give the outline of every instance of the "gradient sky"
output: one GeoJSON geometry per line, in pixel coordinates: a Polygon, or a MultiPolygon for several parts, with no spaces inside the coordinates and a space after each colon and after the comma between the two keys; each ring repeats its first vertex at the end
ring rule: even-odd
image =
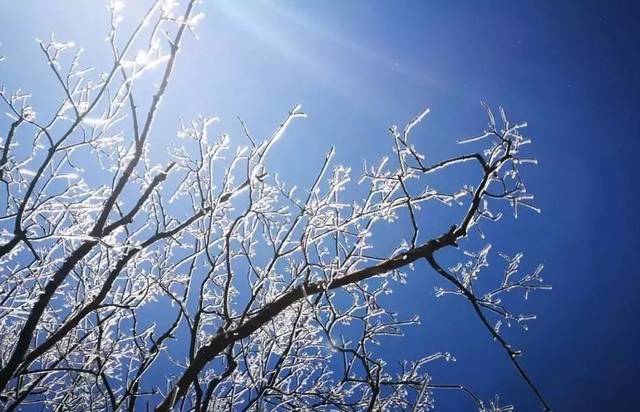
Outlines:
{"type": "MultiPolygon", "coordinates": [[[[526,307],[539,315],[528,332],[510,331],[513,343],[526,352],[522,361],[555,410],[631,410],[640,400],[636,386],[640,378],[638,346],[640,254],[635,250],[639,228],[637,214],[640,91],[639,12],[633,2],[555,1],[486,1],[403,1],[241,2],[204,1],[205,18],[198,30],[200,40],[187,40],[156,129],[158,148],[171,141],[179,116],[190,119],[199,113],[221,117],[221,129],[240,135],[236,115],[243,117],[255,136],[267,136],[293,105],[300,102],[310,118],[296,123],[271,159],[276,170],[303,182],[331,144],[337,146],[338,160],[360,169],[363,157],[373,161],[392,144],[385,130],[393,123],[403,124],[423,107],[431,107],[432,113],[416,133],[416,141],[432,160],[467,149],[455,147],[455,139],[481,131],[486,121],[478,101],[504,106],[515,120],[527,120],[533,144],[529,150],[541,164],[527,169],[526,180],[543,214],[523,212],[518,221],[509,216],[490,230],[495,249],[511,253],[524,251],[526,270],[544,262],[546,278],[555,289],[531,295],[526,307]]],[[[464,301],[434,297],[435,276],[423,266],[410,275],[409,287],[400,288],[391,304],[403,314],[420,313],[425,323],[408,331],[408,339],[388,341],[384,349],[391,360],[448,350],[458,359],[455,363],[432,365],[433,383],[463,383],[488,400],[498,392],[506,403],[514,403],[520,411],[538,410],[538,403],[498,347],[490,339],[464,301]]],[[[53,30],[61,40],[73,40],[86,48],[85,61],[100,66],[108,54],[104,40],[108,18],[103,2],[96,0],[24,1],[0,0],[0,54],[8,59],[0,65],[0,82],[11,90],[20,87],[34,93],[34,104],[46,105],[53,83],[33,38],[46,38],[53,30]]],[[[460,393],[437,393],[437,411],[472,410],[473,404],[460,393]]],[[[449,211],[424,223],[436,227],[451,224],[449,211]]],[[[405,228],[397,227],[398,239],[405,228]]],[[[7,118],[0,125],[6,131],[7,118]]]]}

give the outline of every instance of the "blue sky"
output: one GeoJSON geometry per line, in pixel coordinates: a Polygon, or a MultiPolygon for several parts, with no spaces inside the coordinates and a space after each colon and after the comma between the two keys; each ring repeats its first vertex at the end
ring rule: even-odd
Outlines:
{"type": "MultiPolygon", "coordinates": [[[[433,110],[415,137],[432,160],[463,150],[455,146],[455,139],[480,131],[486,122],[478,101],[504,106],[514,119],[528,121],[527,135],[535,141],[530,150],[540,161],[539,166],[527,169],[528,189],[536,195],[542,215],[524,212],[518,220],[509,217],[490,231],[495,247],[508,253],[523,251],[527,269],[544,262],[546,277],[555,289],[532,296],[527,306],[539,315],[527,332],[512,333],[514,343],[525,351],[524,363],[555,410],[624,410],[639,402],[635,383],[640,379],[637,317],[640,258],[635,250],[639,229],[636,214],[640,93],[639,12],[632,2],[471,1],[231,2],[211,1],[202,6],[207,16],[199,28],[199,40],[188,39],[156,127],[158,147],[171,143],[179,116],[188,119],[200,113],[220,116],[223,129],[239,136],[240,129],[235,118],[241,116],[256,136],[267,136],[293,105],[300,102],[310,117],[293,125],[286,143],[273,152],[273,168],[302,183],[332,144],[337,148],[339,161],[360,167],[363,157],[374,161],[392,144],[386,131],[391,123],[403,124],[425,106],[433,110]]],[[[390,342],[385,349],[391,359],[416,355],[442,350],[453,352],[458,362],[433,366],[434,382],[467,384],[487,400],[497,393],[523,410],[537,410],[537,403],[501,351],[486,334],[464,301],[434,298],[435,276],[423,266],[410,276],[409,287],[399,289],[395,306],[403,313],[419,312],[425,321],[421,328],[409,330],[407,340],[390,342]]],[[[54,89],[34,38],[46,38],[52,30],[63,40],[72,39],[86,48],[85,63],[104,64],[107,16],[103,1],[0,1],[0,40],[6,61],[0,64],[0,82],[12,89],[19,86],[34,92],[34,101],[44,105],[54,89]]],[[[438,410],[459,410],[473,407],[461,393],[438,393],[438,410]]],[[[434,228],[452,215],[447,212],[424,222],[434,228]]],[[[397,227],[398,238],[405,228],[397,227]]]]}

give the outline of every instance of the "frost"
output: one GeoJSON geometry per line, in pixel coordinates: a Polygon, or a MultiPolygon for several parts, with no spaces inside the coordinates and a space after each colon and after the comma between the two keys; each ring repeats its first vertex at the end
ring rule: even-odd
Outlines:
{"type": "MultiPolygon", "coordinates": [[[[165,402],[165,409],[212,400],[206,410],[298,410],[342,408],[348,410],[425,410],[433,408],[438,388],[472,393],[462,385],[440,385],[427,374],[431,362],[456,362],[450,352],[425,353],[411,361],[392,364],[381,357],[390,348],[401,347],[409,329],[420,327],[420,318],[399,305],[418,276],[431,276],[436,296],[463,300],[516,366],[519,354],[502,335],[504,325],[527,329],[537,317],[523,307],[530,293],[551,288],[542,280],[543,265],[529,268],[522,253],[494,255],[500,239],[478,242],[496,232],[486,227],[503,222],[504,209],[540,211],[518,168],[538,163],[523,151],[531,141],[522,135],[526,122],[511,122],[501,107],[497,116],[483,103],[488,119],[487,130],[458,142],[479,144],[477,150],[438,160],[425,155],[429,140],[412,138],[431,111],[424,109],[403,126],[390,126],[386,154],[364,162],[362,171],[337,161],[333,146],[317,159],[307,159],[312,178],[282,176],[271,158],[274,152],[301,144],[284,137],[297,120],[307,116],[299,104],[286,112],[270,134],[253,137],[242,120],[236,129],[215,117],[199,116],[192,120],[172,120],[162,104],[176,84],[171,64],[191,46],[180,42],[204,17],[194,2],[193,14],[181,14],[178,2],[162,0],[125,34],[117,23],[132,8],[120,1],[110,1],[111,23],[106,37],[112,60],[104,73],[85,66],[74,43],[52,39],[39,45],[61,100],[52,109],[38,99],[38,123],[29,95],[19,90],[0,93],[14,138],[3,132],[0,172],[3,201],[0,211],[0,348],[8,381],[0,390],[7,406],[59,410],[101,410],[126,405],[137,410],[145,402],[165,402]],[[175,382],[199,382],[202,388],[190,384],[181,389],[175,382]],[[455,173],[466,164],[470,173],[455,173]],[[8,359],[25,359],[12,366],[8,359]]],[[[507,411],[510,407],[472,397],[480,410],[507,411]]],[[[428,304],[429,290],[419,295],[428,304]]]]}

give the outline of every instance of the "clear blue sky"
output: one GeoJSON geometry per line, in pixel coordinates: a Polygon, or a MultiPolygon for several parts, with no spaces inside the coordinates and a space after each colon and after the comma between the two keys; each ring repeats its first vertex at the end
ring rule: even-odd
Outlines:
{"type": "MultiPolygon", "coordinates": [[[[639,230],[637,215],[640,92],[639,11],[633,2],[555,1],[486,1],[439,1],[207,2],[202,6],[207,16],[199,28],[200,41],[187,40],[156,129],[159,148],[172,139],[178,117],[191,118],[199,113],[220,116],[223,130],[240,133],[234,116],[241,115],[256,136],[267,136],[293,104],[301,103],[310,117],[296,124],[272,159],[275,168],[304,182],[310,160],[315,165],[329,146],[336,145],[339,160],[359,168],[362,158],[375,159],[391,144],[386,131],[391,123],[402,123],[426,105],[433,113],[415,136],[432,160],[453,153],[455,139],[481,130],[485,123],[479,100],[504,106],[515,119],[528,121],[527,134],[535,140],[530,150],[541,163],[527,172],[528,186],[544,213],[525,213],[516,221],[509,217],[491,232],[494,247],[509,253],[524,251],[526,268],[542,262],[554,291],[532,295],[528,307],[540,316],[526,332],[512,333],[515,345],[525,350],[524,363],[555,410],[631,410],[640,400],[636,386],[640,380],[638,342],[640,257],[636,249],[639,230]]],[[[465,302],[434,298],[435,277],[424,266],[410,276],[410,288],[400,289],[393,303],[404,313],[420,312],[425,321],[421,329],[411,329],[407,340],[388,342],[388,357],[412,356],[448,349],[459,362],[433,366],[434,383],[466,383],[487,400],[497,393],[523,411],[538,410],[536,402],[500,350],[493,344],[465,302]]],[[[8,58],[0,66],[0,82],[13,89],[19,86],[34,93],[34,102],[45,106],[54,88],[34,39],[55,32],[61,40],[73,40],[86,48],[86,61],[99,65],[104,62],[107,16],[103,1],[26,1],[0,0],[0,54],[8,58]]],[[[438,410],[453,411],[474,407],[461,393],[439,393],[437,401],[438,410]]],[[[6,130],[6,118],[0,124],[6,130]]]]}

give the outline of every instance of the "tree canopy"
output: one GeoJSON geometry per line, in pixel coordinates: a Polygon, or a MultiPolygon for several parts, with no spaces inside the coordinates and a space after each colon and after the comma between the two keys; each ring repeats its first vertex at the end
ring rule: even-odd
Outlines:
{"type": "Polygon", "coordinates": [[[286,169],[278,174],[268,165],[269,154],[287,144],[286,129],[307,116],[300,105],[293,106],[267,138],[255,137],[240,119],[244,136],[212,135],[209,127],[219,119],[202,116],[191,121],[180,121],[171,147],[151,151],[161,130],[153,127],[164,98],[181,55],[185,36],[195,35],[202,17],[196,2],[155,1],[136,25],[122,29],[119,3],[111,2],[111,65],[105,69],[85,67],[76,44],[53,37],[38,44],[60,94],[46,97],[48,107],[32,106],[29,86],[4,85],[1,95],[9,120],[0,144],[0,394],[6,411],[34,405],[53,410],[299,410],[428,410],[438,390],[457,389],[480,410],[512,410],[494,400],[482,400],[466,385],[441,384],[427,373],[430,362],[453,359],[449,353],[428,353],[397,365],[386,362],[379,346],[400,345],[405,327],[420,327],[418,317],[400,317],[386,297],[397,283],[411,283],[412,276],[425,276],[425,268],[450,286],[436,289],[437,296],[465,299],[487,334],[476,339],[493,339],[547,411],[550,407],[520,362],[521,352],[502,337],[501,324],[524,326],[535,317],[522,310],[520,297],[549,286],[542,281],[542,265],[520,269],[524,256],[495,253],[487,240],[479,250],[468,249],[468,237],[484,238],[484,225],[513,224],[507,213],[538,212],[519,170],[537,162],[527,155],[526,123],[511,121],[504,110],[482,103],[488,123],[478,134],[461,140],[457,156],[434,160],[423,155],[429,142],[413,143],[412,136],[428,118],[429,109],[422,110],[404,126],[390,126],[388,155],[355,171],[334,161],[335,148],[309,166],[317,169],[314,180],[300,189],[287,183],[286,169]],[[418,218],[426,204],[437,204],[448,210],[447,231],[431,234],[418,218]],[[437,177],[472,164],[475,178],[452,190],[437,177]],[[493,253],[504,258],[499,275],[481,283],[493,253]],[[388,228],[401,222],[411,229],[396,239],[388,239],[388,228]],[[450,249],[459,263],[450,265],[439,257],[450,249]]]}

